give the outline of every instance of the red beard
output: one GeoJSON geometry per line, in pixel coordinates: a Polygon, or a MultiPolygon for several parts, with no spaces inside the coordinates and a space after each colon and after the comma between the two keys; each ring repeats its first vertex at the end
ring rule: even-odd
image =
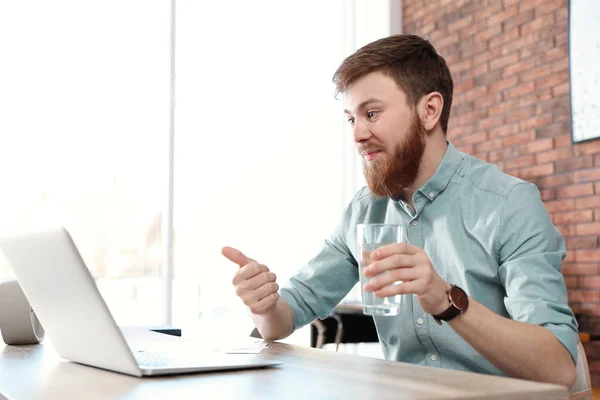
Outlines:
{"type": "Polygon", "coordinates": [[[394,199],[400,198],[404,190],[410,187],[415,181],[419,173],[421,167],[421,163],[425,148],[425,139],[426,131],[416,113],[413,118],[405,139],[403,142],[397,145],[392,155],[388,157],[383,157],[382,161],[374,161],[368,164],[363,157],[363,173],[370,190],[375,196],[382,197],[388,197],[394,199]]]}

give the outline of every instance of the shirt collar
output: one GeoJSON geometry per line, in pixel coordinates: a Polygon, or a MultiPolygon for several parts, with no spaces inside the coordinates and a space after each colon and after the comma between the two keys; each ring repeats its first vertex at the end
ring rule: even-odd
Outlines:
{"type": "Polygon", "coordinates": [[[462,156],[450,142],[447,142],[448,144],[447,150],[442,160],[435,173],[419,190],[423,195],[431,201],[433,200],[445,189],[456,172],[462,161],[462,156]]]}

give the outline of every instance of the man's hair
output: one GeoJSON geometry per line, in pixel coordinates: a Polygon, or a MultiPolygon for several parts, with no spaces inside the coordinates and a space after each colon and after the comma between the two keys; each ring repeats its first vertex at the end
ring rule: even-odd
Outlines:
{"type": "Polygon", "coordinates": [[[440,119],[441,129],[446,135],[452,100],[453,90],[453,80],[444,58],[438,54],[432,45],[427,40],[415,35],[401,34],[387,37],[367,44],[345,59],[334,74],[333,81],[336,86],[336,95],[345,92],[349,86],[366,75],[373,72],[382,72],[394,79],[400,89],[404,91],[407,96],[408,105],[413,109],[422,97],[432,92],[438,92],[442,95],[444,103],[440,119]]]}

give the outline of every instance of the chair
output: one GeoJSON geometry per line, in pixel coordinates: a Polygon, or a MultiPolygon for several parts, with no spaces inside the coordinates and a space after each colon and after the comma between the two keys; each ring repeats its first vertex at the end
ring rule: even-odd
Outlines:
{"type": "Polygon", "coordinates": [[[576,368],[576,380],[570,390],[570,400],[591,400],[593,392],[587,359],[584,348],[580,341],[578,344],[578,350],[576,368]]]}

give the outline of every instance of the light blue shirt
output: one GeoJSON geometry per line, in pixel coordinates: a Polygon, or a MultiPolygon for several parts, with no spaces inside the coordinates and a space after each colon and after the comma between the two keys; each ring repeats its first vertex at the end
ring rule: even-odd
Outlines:
{"type": "MultiPolygon", "coordinates": [[[[295,330],[317,318],[326,318],[358,281],[358,261],[356,226],[360,223],[392,223],[406,226],[409,242],[424,249],[441,278],[464,289],[468,295],[499,315],[522,322],[539,325],[551,331],[576,360],[578,337],[577,324],[572,310],[568,307],[566,286],[561,271],[561,262],[566,254],[564,238],[553,225],[535,185],[505,174],[497,167],[460,152],[449,143],[445,156],[433,177],[413,195],[415,211],[402,201],[374,197],[366,187],[359,191],[346,209],[336,229],[325,242],[320,252],[294,275],[280,290],[280,295],[292,306],[295,330]]],[[[425,313],[414,295],[403,295],[399,316],[374,317],[385,359],[444,368],[502,375],[500,371],[480,355],[445,323],[438,325],[429,314],[425,313]]]]}

